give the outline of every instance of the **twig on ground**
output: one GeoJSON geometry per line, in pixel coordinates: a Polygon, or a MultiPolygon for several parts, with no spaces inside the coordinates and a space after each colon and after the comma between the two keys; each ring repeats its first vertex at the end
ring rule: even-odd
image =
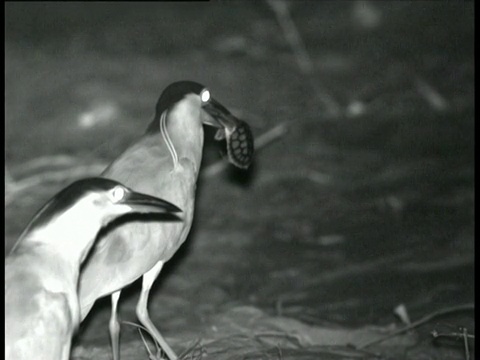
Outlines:
{"type": "Polygon", "coordinates": [[[469,348],[468,339],[473,339],[476,337],[473,335],[468,334],[468,332],[467,328],[461,328],[461,333],[456,332],[448,333],[440,333],[436,330],[433,330],[431,334],[435,338],[443,337],[454,338],[458,339],[462,338],[464,342],[465,358],[467,360],[471,359],[470,358],[470,353],[469,348]]]}
{"type": "Polygon", "coordinates": [[[266,0],[269,5],[274,12],[281,27],[286,40],[295,55],[300,70],[305,74],[311,74],[314,68],[313,63],[309,55],[304,42],[291,16],[288,2],[284,0],[266,0]]]}
{"type": "Polygon", "coordinates": [[[470,356],[468,342],[468,333],[466,328],[463,328],[463,334],[464,344],[466,360],[470,360],[470,356]]]}
{"type": "Polygon", "coordinates": [[[7,193],[15,190],[16,186],[16,182],[12,175],[10,173],[6,165],[5,166],[5,192],[7,193]]]}
{"type": "Polygon", "coordinates": [[[423,79],[418,76],[415,81],[415,85],[418,92],[427,102],[434,110],[439,111],[445,111],[448,107],[448,103],[442,95],[435,89],[423,79]]]}
{"type": "MultiPolygon", "coordinates": [[[[255,139],[255,152],[257,152],[285,134],[287,131],[287,122],[278,125],[269,130],[255,139]]],[[[222,159],[205,168],[201,174],[202,178],[207,178],[212,177],[218,174],[225,169],[228,165],[227,159],[222,159]]]]}
{"type": "MultiPolygon", "coordinates": [[[[158,343],[147,329],[141,325],[132,322],[126,321],[122,321],[122,323],[133,326],[138,328],[143,343],[149,354],[149,359],[153,360],[157,360],[164,359],[162,356],[163,351],[158,343]],[[142,330],[149,334],[155,344],[157,350],[155,356],[151,351],[141,331],[142,330]]],[[[185,349],[178,357],[178,359],[187,359],[186,356],[196,348],[200,343],[200,339],[197,339],[194,343],[185,349]]],[[[191,355],[189,359],[194,359],[191,355]]],[[[201,350],[203,354],[203,347],[201,350]]]]}
{"type": "Polygon", "coordinates": [[[35,158],[19,165],[15,169],[15,173],[33,172],[42,167],[71,166],[79,162],[79,159],[75,157],[66,155],[54,155],[52,156],[46,156],[35,158]]]}
{"type": "Polygon", "coordinates": [[[161,360],[165,358],[162,355],[162,350],[158,343],[155,340],[148,330],[144,327],[138,324],[132,322],[126,321],[122,321],[122,323],[132,326],[137,327],[138,330],[142,339],[142,341],[149,355],[149,359],[152,360],[161,360]],[[142,333],[142,330],[148,333],[152,338],[156,347],[156,354],[153,354],[150,349],[142,333]]]}
{"type": "Polygon", "coordinates": [[[255,150],[257,151],[265,147],[274,141],[282,136],[288,131],[287,122],[284,122],[272,128],[258,137],[255,141],[255,150]]]}
{"type": "Polygon", "coordinates": [[[307,78],[312,86],[315,93],[325,107],[326,111],[329,115],[335,116],[340,113],[340,107],[337,103],[319,83],[313,80],[314,65],[309,55],[304,42],[291,16],[288,2],[284,0],[266,0],[269,5],[275,14],[286,40],[295,56],[296,60],[301,71],[307,78]]]}
{"type": "Polygon", "coordinates": [[[288,334],[285,332],[267,331],[263,331],[265,332],[259,332],[254,334],[253,336],[255,340],[264,343],[264,339],[263,341],[262,338],[280,338],[288,340],[289,343],[293,345],[297,348],[301,348],[302,346],[301,336],[294,334],[288,334]]]}
{"type": "Polygon", "coordinates": [[[475,337],[475,335],[468,334],[466,328],[462,328],[462,333],[455,332],[449,333],[440,333],[435,330],[431,333],[434,338],[445,337],[450,337],[457,338],[464,337],[472,339],[476,338],[475,337]]]}
{"type": "MultiPolygon", "coordinates": [[[[187,359],[187,355],[188,355],[196,349],[200,344],[200,339],[197,339],[193,344],[188,347],[179,355],[179,359],[187,359]]],[[[204,353],[206,353],[205,348],[204,350],[203,346],[200,346],[200,354],[199,358],[202,358],[204,353]]],[[[190,354],[190,359],[194,359],[194,354],[190,354]]]]}
{"type": "Polygon", "coordinates": [[[419,320],[418,320],[403,328],[397,330],[387,335],[361,345],[360,345],[355,348],[360,349],[364,349],[370,346],[384,341],[400,334],[406,332],[415,328],[431,320],[436,317],[448,314],[454,312],[465,311],[470,310],[474,310],[474,304],[463,304],[465,305],[454,306],[443,309],[432,313],[427,315],[419,320]]]}
{"type": "Polygon", "coordinates": [[[47,182],[59,182],[71,179],[97,174],[104,170],[106,164],[90,164],[88,165],[82,165],[72,168],[61,170],[47,172],[36,174],[20,180],[15,181],[13,188],[6,192],[5,197],[5,206],[11,203],[19,192],[27,191],[30,188],[35,187],[47,182]]]}

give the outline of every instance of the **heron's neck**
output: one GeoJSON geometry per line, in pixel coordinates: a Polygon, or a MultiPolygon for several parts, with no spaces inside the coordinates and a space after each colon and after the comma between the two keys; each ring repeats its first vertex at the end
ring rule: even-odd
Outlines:
{"type": "Polygon", "coordinates": [[[72,267],[78,269],[95,241],[97,234],[103,226],[102,222],[97,214],[92,211],[80,211],[79,207],[78,207],[67,210],[68,211],[59,215],[51,221],[50,225],[34,227],[30,228],[28,232],[22,235],[18,244],[19,248],[37,247],[45,249],[51,249],[57,253],[57,258],[72,267]]]}
{"type": "Polygon", "coordinates": [[[182,117],[181,114],[176,113],[171,116],[167,116],[166,123],[166,132],[177,155],[178,160],[187,159],[195,163],[197,170],[200,166],[202,157],[204,137],[203,127],[200,121],[187,121],[192,117],[182,117]]]}

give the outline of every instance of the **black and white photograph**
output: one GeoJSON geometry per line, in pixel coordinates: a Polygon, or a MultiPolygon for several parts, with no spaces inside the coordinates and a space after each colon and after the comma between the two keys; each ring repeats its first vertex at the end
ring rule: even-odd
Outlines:
{"type": "Polygon", "coordinates": [[[475,181],[474,1],[286,0],[214,0],[185,2],[54,2],[5,2],[5,354],[6,360],[409,360],[475,360],[475,181]]]}

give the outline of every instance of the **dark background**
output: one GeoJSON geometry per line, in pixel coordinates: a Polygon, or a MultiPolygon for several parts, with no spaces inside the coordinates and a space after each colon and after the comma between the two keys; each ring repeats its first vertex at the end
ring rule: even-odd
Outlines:
{"type": "MultiPolygon", "coordinates": [[[[229,169],[214,176],[203,175],[199,183],[195,224],[187,242],[161,274],[151,295],[150,314],[176,349],[184,349],[194,336],[201,338],[214,318],[240,306],[250,306],[272,316],[283,315],[316,327],[330,323],[345,327],[399,323],[392,309],[404,303],[412,320],[442,308],[473,302],[474,292],[474,47],[473,2],[454,1],[372,2],[291,2],[287,17],[295,23],[308,54],[306,69],[298,65],[298,53],[291,48],[277,18],[274,5],[267,2],[216,1],[211,3],[5,3],[6,249],[7,253],[37,209],[56,192],[77,178],[97,174],[145,130],[152,117],[157,98],[168,83],[188,78],[208,86],[215,97],[251,126],[256,137],[283,123],[289,132],[257,152],[254,167],[246,173],[229,169]]],[[[109,357],[108,334],[109,300],[101,301],[83,325],[77,344],[76,357],[87,356],[89,348],[100,349],[95,358],[109,357]]],[[[461,341],[438,348],[429,335],[431,330],[465,327],[474,332],[472,311],[424,325],[420,343],[431,358],[464,358],[461,341]]],[[[134,308],[139,290],[138,283],[125,292],[121,304],[121,318],[135,322],[134,308]]],[[[213,141],[213,133],[206,132],[204,170],[226,152],[213,141]]],[[[135,329],[123,325],[122,350],[139,337],[135,329]]]]}

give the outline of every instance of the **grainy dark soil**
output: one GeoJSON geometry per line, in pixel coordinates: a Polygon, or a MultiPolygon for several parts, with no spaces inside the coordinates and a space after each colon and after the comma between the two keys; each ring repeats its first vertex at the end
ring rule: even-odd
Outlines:
{"type": "MultiPolygon", "coordinates": [[[[175,80],[192,79],[207,85],[218,99],[250,124],[257,137],[280,123],[288,122],[288,133],[258,152],[254,166],[246,173],[229,168],[215,177],[203,177],[199,182],[195,223],[187,243],[167,265],[154,286],[150,300],[151,317],[179,354],[197,339],[217,341],[203,344],[203,355],[214,359],[348,359],[359,355],[343,345],[370,338],[373,324],[385,332],[389,325],[402,326],[392,309],[404,303],[412,321],[443,308],[474,302],[474,103],[473,2],[363,2],[367,13],[352,2],[294,2],[289,10],[313,62],[312,74],[303,75],[268,2],[221,2],[205,3],[6,3],[5,67],[6,193],[29,178],[34,183],[6,199],[5,249],[7,253],[39,206],[73,179],[96,174],[145,130],[162,89],[175,80]],[[299,336],[301,347],[285,338],[260,341],[265,331],[299,336]],[[321,99],[322,91],[333,98],[341,112],[330,115],[321,99]],[[49,157],[44,165],[38,164],[39,157],[49,157]],[[428,96],[441,95],[440,104],[428,96]],[[60,163],[58,155],[71,157],[60,163]],[[72,172],[80,164],[85,170],[72,172]],[[345,332],[330,334],[335,328],[345,332]]],[[[463,341],[431,338],[431,330],[452,333],[463,327],[474,333],[473,310],[437,318],[376,351],[380,357],[365,352],[360,358],[405,359],[465,359],[463,341]]],[[[109,300],[104,298],[89,315],[74,343],[73,358],[111,358],[108,337],[109,300]]],[[[122,326],[122,359],[144,359],[148,357],[135,328],[122,326]]],[[[121,302],[121,319],[136,321],[134,309],[140,287],[137,282],[124,292],[121,302]]],[[[207,131],[203,168],[217,161],[224,150],[207,131]]],[[[198,345],[192,356],[202,356],[198,345]]]]}

